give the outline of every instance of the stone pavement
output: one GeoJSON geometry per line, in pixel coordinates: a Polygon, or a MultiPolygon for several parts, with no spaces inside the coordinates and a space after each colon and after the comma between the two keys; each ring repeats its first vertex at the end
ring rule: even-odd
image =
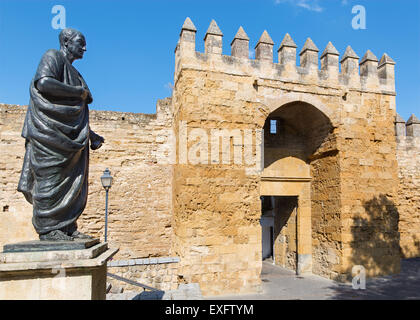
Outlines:
{"type": "MultiPolygon", "coordinates": [[[[401,273],[396,275],[372,278],[366,280],[366,290],[357,290],[353,289],[351,284],[346,284],[340,283],[314,275],[297,276],[294,272],[274,265],[268,261],[264,261],[261,277],[262,281],[262,293],[256,294],[205,297],[206,300],[325,300],[358,300],[381,299],[420,299],[420,258],[415,258],[411,259],[404,259],[401,263],[401,273]]],[[[194,287],[190,287],[170,292],[160,292],[155,293],[145,292],[141,294],[131,292],[118,295],[107,295],[107,299],[124,299],[147,300],[153,299],[176,300],[191,300],[202,299],[199,288],[194,287]]]]}
{"type": "Polygon", "coordinates": [[[107,300],[201,300],[203,299],[199,285],[196,283],[192,283],[190,284],[180,284],[177,290],[163,291],[144,291],[140,293],[136,292],[127,292],[116,294],[107,293],[107,300]]]}
{"type": "Polygon", "coordinates": [[[366,290],[357,290],[353,289],[351,284],[340,283],[314,275],[298,276],[293,272],[274,265],[269,262],[263,262],[263,267],[261,276],[263,283],[263,289],[261,294],[238,295],[227,296],[207,297],[205,299],[238,300],[313,300],[354,300],[407,299],[420,299],[420,258],[414,258],[401,260],[401,273],[396,275],[380,277],[366,280],[366,290]]]}

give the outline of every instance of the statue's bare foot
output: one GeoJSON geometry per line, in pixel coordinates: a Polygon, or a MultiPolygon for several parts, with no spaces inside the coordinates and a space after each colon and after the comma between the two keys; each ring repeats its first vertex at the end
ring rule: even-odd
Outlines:
{"type": "Polygon", "coordinates": [[[71,241],[75,240],[70,236],[64,233],[63,231],[59,230],[55,230],[43,235],[40,235],[39,237],[41,241],[71,241]]]}
{"type": "Polygon", "coordinates": [[[73,232],[72,237],[75,239],[92,239],[94,238],[86,234],[84,234],[76,230],[76,231],[73,232]]]}

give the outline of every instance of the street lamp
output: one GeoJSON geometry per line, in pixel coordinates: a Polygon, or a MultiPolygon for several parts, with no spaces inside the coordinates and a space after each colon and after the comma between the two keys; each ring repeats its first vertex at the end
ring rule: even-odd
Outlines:
{"type": "Polygon", "coordinates": [[[105,242],[107,242],[107,233],[108,213],[108,192],[111,187],[113,178],[111,175],[111,173],[107,167],[106,169],[101,177],[101,182],[106,192],[106,196],[105,213],[105,242]]]}

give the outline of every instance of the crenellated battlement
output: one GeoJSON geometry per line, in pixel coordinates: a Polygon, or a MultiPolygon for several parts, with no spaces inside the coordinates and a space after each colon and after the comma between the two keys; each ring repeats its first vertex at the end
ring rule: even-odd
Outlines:
{"type": "MultiPolygon", "coordinates": [[[[412,153],[414,150],[418,154],[416,162],[420,162],[420,121],[413,113],[410,117],[406,123],[401,116],[397,114],[395,121],[395,136],[396,134],[398,148],[405,153],[412,153]]],[[[412,155],[409,155],[410,161],[412,161],[412,155]]]]}
{"type": "Polygon", "coordinates": [[[395,95],[395,62],[385,53],[380,60],[368,49],[361,60],[349,45],[340,60],[340,54],[330,41],[319,58],[319,49],[309,37],[299,53],[300,65],[296,63],[297,46],[289,34],[286,34],[277,50],[277,62],[274,62],[274,42],[266,30],[262,34],[255,46],[255,59],[250,58],[250,40],[243,27],[239,27],[238,31],[231,43],[231,55],[222,55],[223,39],[223,34],[216,22],[212,20],[204,38],[205,46],[205,53],[196,52],[196,36],[197,30],[190,18],[186,18],[181,30],[180,37],[175,52],[176,57],[175,78],[175,84],[180,72],[184,68],[204,71],[208,70],[243,76],[249,76],[259,80],[276,80],[287,82],[317,84],[326,87],[330,87],[350,89],[395,95]]]}
{"type": "Polygon", "coordinates": [[[405,137],[412,138],[419,138],[420,140],[420,121],[413,113],[410,117],[405,123],[404,119],[398,114],[396,115],[395,124],[395,128],[396,136],[401,139],[401,138],[405,137]]]}

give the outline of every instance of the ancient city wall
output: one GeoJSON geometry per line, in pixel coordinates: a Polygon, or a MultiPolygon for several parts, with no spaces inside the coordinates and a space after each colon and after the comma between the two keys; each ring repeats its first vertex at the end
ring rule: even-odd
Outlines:
{"type": "Polygon", "coordinates": [[[25,143],[21,135],[24,120],[26,111],[26,107],[9,105],[0,105],[0,185],[0,244],[1,246],[7,243],[37,239],[37,235],[32,225],[32,207],[25,199],[23,195],[16,190],[18,183],[25,153],[25,143]]]}
{"type": "Polygon", "coordinates": [[[413,114],[406,123],[400,116],[397,116],[396,123],[397,157],[399,168],[399,203],[398,207],[399,211],[399,217],[400,245],[403,256],[407,258],[416,257],[420,257],[420,121],[413,114]]]}
{"type": "MultiPolygon", "coordinates": [[[[139,258],[146,258],[150,256],[170,256],[172,237],[172,206],[171,192],[172,170],[168,160],[171,148],[168,138],[171,132],[172,119],[170,98],[157,102],[157,114],[139,114],[90,110],[90,128],[105,138],[105,144],[98,150],[90,152],[89,185],[88,205],[78,222],[81,231],[103,239],[105,211],[105,192],[100,182],[100,178],[105,168],[109,168],[114,178],[112,187],[109,193],[109,214],[108,237],[110,246],[119,247],[120,251],[114,259],[139,258]]],[[[24,153],[24,140],[20,135],[26,110],[25,106],[0,105],[0,246],[6,243],[34,239],[38,238],[31,224],[32,207],[16,189],[20,174],[24,153]]]]}

